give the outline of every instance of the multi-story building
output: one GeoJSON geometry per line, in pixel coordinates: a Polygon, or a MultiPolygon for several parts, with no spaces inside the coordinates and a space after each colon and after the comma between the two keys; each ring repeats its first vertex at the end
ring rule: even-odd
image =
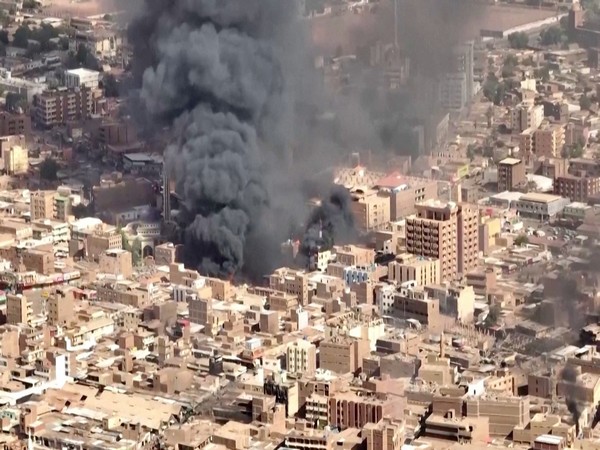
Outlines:
{"type": "Polygon", "coordinates": [[[589,198],[598,195],[600,192],[600,177],[582,177],[571,175],[563,175],[555,179],[554,188],[554,192],[558,195],[562,197],[568,198],[572,201],[577,202],[587,202],[589,198]]]}
{"type": "Polygon", "coordinates": [[[15,294],[7,294],[6,308],[7,324],[28,324],[33,317],[33,304],[25,295],[21,294],[13,295],[15,294]]]}
{"type": "Polygon", "coordinates": [[[474,76],[474,47],[475,45],[474,41],[468,41],[453,48],[453,55],[456,59],[456,67],[459,73],[465,73],[466,89],[466,96],[467,102],[471,101],[475,93],[474,76]]]}
{"type": "Polygon", "coordinates": [[[526,185],[527,181],[525,168],[525,164],[522,160],[514,158],[506,158],[498,163],[498,192],[511,191],[526,185]]]}
{"type": "Polygon", "coordinates": [[[382,315],[394,317],[401,319],[410,319],[415,320],[427,326],[433,330],[440,330],[442,325],[442,318],[440,310],[439,300],[435,298],[430,298],[426,290],[421,287],[410,289],[404,288],[394,294],[391,310],[386,311],[382,311],[382,315]]]}
{"type": "Polygon", "coordinates": [[[320,360],[320,368],[326,370],[341,374],[350,373],[354,373],[362,367],[363,357],[367,356],[370,352],[370,341],[361,339],[355,339],[347,337],[335,337],[322,341],[319,346],[320,360]]]}
{"type": "Polygon", "coordinates": [[[519,134],[518,143],[519,143],[519,147],[522,153],[526,155],[532,154],[534,151],[534,134],[535,130],[532,128],[527,128],[519,134]]]}
{"type": "Polygon", "coordinates": [[[453,202],[444,203],[437,201],[429,201],[416,205],[417,214],[406,218],[406,246],[408,253],[440,259],[442,281],[455,280],[459,274],[467,272],[477,265],[478,231],[478,212],[476,207],[464,204],[457,204],[453,202]]]}
{"type": "Polygon", "coordinates": [[[534,149],[535,156],[559,157],[565,144],[565,131],[563,125],[548,125],[536,130],[535,130],[533,139],[534,149]]]}
{"type": "Polygon", "coordinates": [[[4,166],[5,170],[8,175],[22,175],[27,173],[29,168],[28,152],[27,148],[19,146],[12,146],[3,154],[4,160],[4,166]]]}
{"type": "Polygon", "coordinates": [[[375,187],[379,188],[380,192],[390,197],[390,220],[395,221],[400,220],[416,212],[415,204],[430,199],[437,198],[438,190],[437,181],[413,177],[402,175],[397,172],[394,172],[376,182],[375,187]]]}
{"type": "Polygon", "coordinates": [[[34,248],[30,248],[22,253],[22,262],[26,269],[44,275],[48,275],[54,271],[54,254],[51,249],[45,250],[34,248]]]}
{"type": "Polygon", "coordinates": [[[297,296],[298,300],[301,305],[306,305],[309,301],[308,278],[307,274],[302,271],[295,270],[288,268],[279,268],[274,273],[269,276],[269,288],[297,296]]]}
{"type": "Polygon", "coordinates": [[[390,221],[390,199],[386,196],[373,189],[362,189],[358,188],[351,192],[352,198],[351,209],[355,218],[356,224],[359,229],[368,231],[380,228],[390,221]]]}
{"type": "Polygon", "coordinates": [[[466,204],[459,204],[458,209],[458,222],[457,226],[458,232],[458,253],[457,270],[460,275],[464,275],[475,268],[478,263],[479,241],[479,212],[476,205],[466,204]]]}
{"type": "Polygon", "coordinates": [[[515,203],[515,207],[519,214],[523,216],[537,218],[541,220],[547,220],[559,214],[570,202],[568,198],[564,198],[560,196],[541,193],[530,193],[520,197],[520,199],[515,203]]]}
{"type": "Polygon", "coordinates": [[[30,202],[30,208],[31,220],[44,219],[52,219],[54,216],[54,199],[56,195],[54,191],[36,191],[31,193],[30,202]]]}
{"type": "Polygon", "coordinates": [[[74,293],[72,289],[69,288],[65,289],[57,289],[50,295],[46,303],[46,308],[48,316],[48,322],[54,326],[59,325],[61,326],[68,325],[74,316],[74,293]]]}
{"type": "Polygon", "coordinates": [[[421,256],[417,256],[410,254],[397,255],[396,259],[388,264],[388,280],[401,284],[410,281],[414,281],[416,285],[420,285],[424,286],[430,284],[437,284],[441,283],[440,261],[436,258],[421,256]]]}
{"type": "Polygon", "coordinates": [[[34,120],[40,125],[47,128],[72,121],[85,119],[91,116],[94,112],[95,99],[92,90],[83,87],[70,89],[65,88],[56,90],[46,91],[36,98],[34,114],[34,120]]]}
{"type": "Polygon", "coordinates": [[[377,423],[368,423],[363,428],[363,432],[366,437],[366,450],[399,450],[403,447],[405,426],[402,421],[386,417],[377,423]]]}
{"type": "Polygon", "coordinates": [[[398,396],[369,394],[368,392],[334,392],[329,399],[328,417],[330,425],[343,429],[351,427],[363,428],[368,423],[378,423],[385,417],[398,417],[402,410],[405,404],[405,399],[398,396]]]}
{"type": "Polygon", "coordinates": [[[132,255],[129,251],[121,249],[115,249],[111,250],[107,250],[99,255],[99,268],[101,273],[112,274],[118,276],[122,276],[125,278],[129,278],[133,274],[132,255]]]}
{"type": "Polygon", "coordinates": [[[544,107],[541,105],[535,105],[535,106],[520,104],[511,110],[511,128],[514,132],[518,132],[520,133],[528,129],[536,130],[541,124],[544,118],[544,107]]]}
{"type": "Polygon", "coordinates": [[[29,115],[25,114],[15,114],[4,111],[0,113],[0,136],[25,135],[29,135],[31,131],[31,119],[29,115]]]}
{"type": "Polygon", "coordinates": [[[100,73],[96,71],[83,68],[76,68],[78,69],[67,70],[65,73],[65,83],[67,88],[77,88],[84,87],[90,89],[96,89],[99,87],[100,73]]]}
{"type": "Polygon", "coordinates": [[[287,371],[291,373],[306,374],[314,374],[316,371],[316,348],[314,344],[304,340],[297,340],[288,346],[286,352],[286,363],[287,371]]]}
{"type": "Polygon", "coordinates": [[[459,110],[463,108],[467,102],[467,74],[460,72],[450,73],[446,74],[439,84],[439,101],[442,107],[448,110],[459,110]]]}

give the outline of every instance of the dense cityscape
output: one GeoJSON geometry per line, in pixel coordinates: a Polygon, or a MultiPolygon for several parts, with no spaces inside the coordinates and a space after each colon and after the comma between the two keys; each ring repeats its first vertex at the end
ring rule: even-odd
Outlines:
{"type": "Polygon", "coordinates": [[[0,443],[4,450],[428,450],[471,449],[600,450],[600,171],[600,0],[0,0],[0,443]]]}

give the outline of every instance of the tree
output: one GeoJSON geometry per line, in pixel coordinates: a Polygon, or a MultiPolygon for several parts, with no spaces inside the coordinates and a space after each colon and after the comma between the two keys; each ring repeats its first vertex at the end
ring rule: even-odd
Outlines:
{"type": "Polygon", "coordinates": [[[107,97],[118,97],[119,95],[118,83],[114,75],[108,74],[104,79],[103,83],[105,95],[107,97]]]}
{"type": "Polygon", "coordinates": [[[534,74],[535,78],[539,79],[543,82],[548,82],[550,79],[550,69],[548,65],[546,65],[542,67],[534,70],[534,74]]]}
{"type": "Polygon", "coordinates": [[[106,14],[103,16],[103,20],[106,21],[112,21],[112,16],[110,14],[106,14]]]}
{"type": "Polygon", "coordinates": [[[48,181],[56,181],[58,178],[57,173],[59,168],[58,164],[55,159],[50,158],[46,158],[40,165],[40,175],[41,179],[48,181]]]}
{"type": "Polygon", "coordinates": [[[23,8],[26,9],[36,9],[38,6],[38,2],[35,0],[24,0],[23,3],[23,8]]]}
{"type": "Polygon", "coordinates": [[[91,70],[100,70],[100,65],[97,59],[89,50],[84,44],[80,44],[78,48],[75,56],[77,63],[81,66],[91,70]]]}
{"type": "Polygon", "coordinates": [[[592,105],[592,101],[591,100],[588,96],[584,95],[582,95],[579,100],[579,105],[582,110],[588,110],[590,109],[592,105]]]}
{"type": "Polygon", "coordinates": [[[501,315],[501,309],[500,305],[496,304],[490,306],[488,313],[485,320],[485,325],[488,327],[495,326],[498,322],[499,319],[501,315]]]}
{"type": "Polygon", "coordinates": [[[527,34],[523,32],[516,32],[509,35],[508,39],[510,47],[516,49],[524,49],[528,47],[529,43],[529,38],[527,34]]]}
{"type": "Polygon", "coordinates": [[[564,34],[562,29],[558,26],[552,26],[540,32],[540,44],[544,46],[548,46],[557,45],[561,43],[564,38],[564,34]]]}
{"type": "Polygon", "coordinates": [[[13,37],[13,46],[21,48],[28,48],[29,39],[31,38],[31,31],[27,25],[23,25],[18,27],[16,31],[14,32],[13,37]]]}
{"type": "Polygon", "coordinates": [[[583,143],[579,142],[571,146],[565,146],[563,149],[562,154],[563,158],[580,158],[583,156],[584,152],[584,148],[583,143]]]}
{"type": "Polygon", "coordinates": [[[529,241],[527,235],[522,234],[524,235],[520,235],[515,238],[514,243],[515,245],[520,246],[526,245],[529,241]]]}
{"type": "Polygon", "coordinates": [[[0,42],[5,45],[8,45],[9,43],[9,38],[8,31],[4,30],[0,30],[0,42]]]}

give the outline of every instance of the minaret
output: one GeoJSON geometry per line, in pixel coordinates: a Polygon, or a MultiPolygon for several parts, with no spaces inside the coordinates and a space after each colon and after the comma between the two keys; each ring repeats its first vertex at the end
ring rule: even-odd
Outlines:
{"type": "Polygon", "coordinates": [[[171,222],[171,209],[170,188],[170,179],[167,172],[166,168],[163,167],[163,218],[164,222],[171,222]]]}

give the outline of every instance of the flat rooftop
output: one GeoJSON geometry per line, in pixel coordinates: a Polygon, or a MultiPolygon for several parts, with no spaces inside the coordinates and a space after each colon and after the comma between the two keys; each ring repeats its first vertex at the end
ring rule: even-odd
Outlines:
{"type": "Polygon", "coordinates": [[[521,160],[514,158],[509,158],[506,158],[499,162],[499,164],[508,165],[515,165],[521,163],[521,160]]]}
{"type": "Polygon", "coordinates": [[[524,201],[540,203],[549,203],[560,200],[563,198],[557,195],[541,193],[530,193],[523,195],[520,199],[520,201],[524,201]]]}

